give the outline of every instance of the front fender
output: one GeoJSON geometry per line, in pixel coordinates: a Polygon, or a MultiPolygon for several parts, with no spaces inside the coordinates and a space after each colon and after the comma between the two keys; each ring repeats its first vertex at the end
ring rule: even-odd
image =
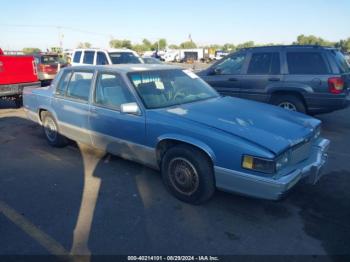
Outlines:
{"type": "Polygon", "coordinates": [[[194,146],[197,147],[207,153],[207,154],[211,159],[213,162],[214,164],[216,161],[216,157],[213,150],[206,144],[203,142],[199,140],[195,139],[191,137],[186,136],[177,134],[165,134],[158,137],[157,141],[158,139],[157,145],[161,142],[165,140],[173,140],[183,142],[194,146]]]}

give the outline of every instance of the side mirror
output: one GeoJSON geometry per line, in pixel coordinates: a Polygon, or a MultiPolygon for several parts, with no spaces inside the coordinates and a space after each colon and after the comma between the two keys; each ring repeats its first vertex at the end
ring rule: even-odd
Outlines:
{"type": "Polygon", "coordinates": [[[136,104],[138,103],[133,102],[131,103],[127,103],[123,104],[120,106],[120,110],[122,113],[129,114],[138,115],[140,114],[140,110],[138,105],[136,104]]]}
{"type": "Polygon", "coordinates": [[[215,69],[211,69],[208,73],[210,75],[220,75],[222,72],[222,70],[218,68],[213,68],[215,69]]]}

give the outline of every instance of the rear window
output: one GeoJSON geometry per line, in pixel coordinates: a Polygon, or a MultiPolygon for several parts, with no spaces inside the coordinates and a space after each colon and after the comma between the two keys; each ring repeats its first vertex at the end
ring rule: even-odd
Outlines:
{"type": "Polygon", "coordinates": [[[75,52],[73,60],[73,62],[78,63],[80,62],[82,52],[80,51],[76,51],[78,52],[75,52]]]}
{"type": "Polygon", "coordinates": [[[272,74],[279,74],[280,72],[280,60],[279,53],[275,52],[271,52],[269,53],[257,53],[253,54],[250,62],[248,70],[248,74],[261,74],[265,75],[272,74]]]}
{"type": "Polygon", "coordinates": [[[142,63],[140,59],[131,52],[112,52],[114,53],[109,53],[110,58],[112,62],[112,64],[138,64],[142,63]]]}
{"type": "Polygon", "coordinates": [[[329,72],[328,68],[323,58],[321,53],[317,52],[288,52],[287,55],[287,60],[289,72],[289,74],[328,74],[329,72]]]}
{"type": "Polygon", "coordinates": [[[94,58],[94,56],[95,52],[93,51],[86,51],[84,52],[84,56],[83,63],[86,64],[93,64],[94,58]]]}
{"type": "Polygon", "coordinates": [[[55,64],[59,63],[59,57],[57,56],[49,56],[45,55],[40,58],[42,59],[40,59],[42,64],[55,64]]]}
{"type": "Polygon", "coordinates": [[[340,71],[340,73],[349,73],[350,71],[350,66],[345,57],[340,51],[333,51],[331,52],[333,56],[334,57],[340,71]]]}

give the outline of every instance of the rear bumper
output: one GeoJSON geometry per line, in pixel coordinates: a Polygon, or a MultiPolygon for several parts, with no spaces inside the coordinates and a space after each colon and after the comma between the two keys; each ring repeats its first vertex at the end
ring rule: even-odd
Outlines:
{"type": "Polygon", "coordinates": [[[57,74],[51,74],[40,72],[38,72],[38,78],[42,81],[49,80],[53,80],[56,75],[57,74]]]}
{"type": "Polygon", "coordinates": [[[0,97],[6,97],[22,95],[24,87],[34,86],[36,87],[40,87],[40,82],[33,82],[29,83],[25,83],[6,85],[0,85],[0,97]]]}
{"type": "Polygon", "coordinates": [[[319,113],[326,113],[346,108],[349,104],[349,93],[348,91],[343,94],[336,95],[330,94],[326,94],[318,95],[314,94],[309,96],[305,96],[305,101],[307,105],[308,111],[310,113],[318,114],[319,113]]]}
{"type": "Polygon", "coordinates": [[[313,148],[311,156],[306,160],[298,164],[293,171],[288,174],[278,178],[269,178],[257,176],[249,174],[226,169],[219,167],[215,167],[215,173],[217,188],[225,191],[237,193],[264,199],[275,200],[279,199],[296,185],[299,181],[304,180],[309,183],[315,184],[322,176],[322,171],[327,161],[327,153],[330,142],[326,139],[320,139],[318,143],[313,148]]]}

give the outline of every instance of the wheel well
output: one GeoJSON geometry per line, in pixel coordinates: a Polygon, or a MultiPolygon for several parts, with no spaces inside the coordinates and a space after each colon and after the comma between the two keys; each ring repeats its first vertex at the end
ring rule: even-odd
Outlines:
{"type": "Polygon", "coordinates": [[[42,113],[45,112],[49,112],[45,109],[39,109],[39,118],[41,122],[42,120],[42,113]]]}
{"type": "Polygon", "coordinates": [[[192,144],[177,140],[173,139],[164,139],[166,140],[162,140],[157,146],[156,151],[157,162],[159,165],[160,167],[161,161],[166,151],[175,146],[180,145],[187,145],[196,149],[197,150],[201,151],[208,159],[212,164],[213,166],[213,160],[209,154],[204,150],[199,147],[192,144]]]}
{"type": "Polygon", "coordinates": [[[271,94],[270,102],[272,102],[274,97],[279,96],[287,95],[291,95],[297,97],[301,100],[307,110],[307,105],[303,96],[300,92],[294,91],[276,91],[271,94]]]}

